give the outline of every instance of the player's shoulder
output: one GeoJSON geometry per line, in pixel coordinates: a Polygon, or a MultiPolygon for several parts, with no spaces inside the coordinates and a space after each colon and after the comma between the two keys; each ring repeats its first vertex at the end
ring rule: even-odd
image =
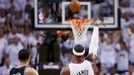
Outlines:
{"type": "Polygon", "coordinates": [[[91,64],[92,62],[88,60],[86,60],[83,62],[91,64]]]}
{"type": "Polygon", "coordinates": [[[90,66],[94,63],[88,60],[85,60],[85,64],[87,65],[91,65],[90,66]]]}
{"type": "Polygon", "coordinates": [[[27,67],[25,71],[26,75],[39,75],[37,71],[35,69],[28,67],[27,67]]]}
{"type": "Polygon", "coordinates": [[[70,75],[70,73],[69,66],[64,66],[66,67],[63,67],[60,73],[60,75],[70,75]]]}

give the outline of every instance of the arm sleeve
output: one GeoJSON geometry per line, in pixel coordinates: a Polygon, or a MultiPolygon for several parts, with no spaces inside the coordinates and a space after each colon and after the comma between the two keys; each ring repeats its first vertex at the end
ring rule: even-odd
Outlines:
{"type": "Polygon", "coordinates": [[[97,56],[97,51],[99,43],[99,29],[96,25],[93,29],[93,31],[90,44],[89,47],[89,54],[92,53],[97,56]]]}

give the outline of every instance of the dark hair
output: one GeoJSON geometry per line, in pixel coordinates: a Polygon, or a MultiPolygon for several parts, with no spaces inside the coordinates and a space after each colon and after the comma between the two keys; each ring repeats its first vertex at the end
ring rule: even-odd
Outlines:
{"type": "Polygon", "coordinates": [[[29,59],[30,55],[30,54],[29,50],[25,49],[22,49],[19,51],[18,58],[20,61],[25,61],[29,59]]]}
{"type": "Polygon", "coordinates": [[[74,46],[74,50],[79,53],[79,52],[83,52],[84,48],[85,50],[84,46],[80,45],[82,44],[78,44],[74,46]]]}

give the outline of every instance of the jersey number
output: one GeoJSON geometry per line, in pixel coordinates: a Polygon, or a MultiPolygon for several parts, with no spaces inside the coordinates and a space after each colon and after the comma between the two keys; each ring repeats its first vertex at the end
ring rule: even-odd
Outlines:
{"type": "Polygon", "coordinates": [[[88,70],[83,70],[79,72],[78,71],[77,75],[88,75],[88,70]]]}

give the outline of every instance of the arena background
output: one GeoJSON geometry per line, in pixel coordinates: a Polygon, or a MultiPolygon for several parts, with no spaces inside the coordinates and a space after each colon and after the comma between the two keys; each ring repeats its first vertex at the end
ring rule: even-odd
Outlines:
{"type": "MultiPolygon", "coordinates": [[[[73,48],[73,40],[72,33],[67,31],[63,32],[52,30],[35,30],[34,27],[34,0],[0,0],[0,75],[5,75],[9,69],[18,64],[19,62],[17,58],[18,51],[23,48],[26,48],[30,50],[32,56],[30,65],[36,69],[39,73],[39,75],[59,75],[61,68],[66,65],[70,62],[72,56],[71,51],[72,46],[73,48]]],[[[109,75],[120,75],[119,73],[125,73],[121,75],[133,75],[134,75],[134,0],[119,0],[119,7],[121,11],[120,18],[121,28],[120,30],[106,31],[101,31],[100,34],[100,46],[98,50],[98,57],[96,67],[94,67],[95,75],[105,75],[102,73],[106,73],[109,75]]],[[[51,7],[51,15],[55,15],[57,9],[55,7],[60,0],[43,0],[41,1],[47,2],[52,1],[49,3],[51,7]]],[[[87,43],[88,46],[90,42],[91,32],[90,30],[87,35],[89,40],[87,43]]],[[[56,19],[51,19],[51,17],[50,17],[46,19],[48,22],[55,21],[59,21],[56,19]]],[[[102,0],[94,0],[98,2],[104,1],[102,0]]],[[[58,15],[56,16],[60,19],[58,15]]],[[[107,0],[110,1],[112,0],[107,0]]]]}

